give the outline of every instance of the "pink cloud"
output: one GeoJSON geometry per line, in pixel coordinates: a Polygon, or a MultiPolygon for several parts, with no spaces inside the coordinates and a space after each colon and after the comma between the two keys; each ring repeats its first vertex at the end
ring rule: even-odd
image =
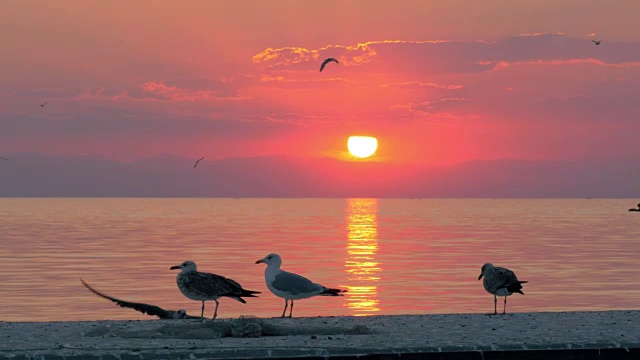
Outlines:
{"type": "Polygon", "coordinates": [[[283,67],[301,71],[308,71],[315,68],[321,59],[328,57],[337,58],[343,66],[354,68],[348,71],[400,73],[434,74],[457,73],[475,73],[493,70],[498,67],[520,62],[590,61],[622,65],[640,61],[640,43],[609,42],[603,46],[595,47],[589,40],[569,37],[561,33],[524,34],[495,41],[472,41],[424,40],[420,41],[400,40],[386,40],[366,42],[353,45],[332,45],[316,49],[299,47],[267,48],[253,57],[253,62],[269,69],[283,67]]]}
{"type": "Polygon", "coordinates": [[[166,85],[164,82],[147,82],[142,87],[144,92],[157,96],[159,99],[179,102],[188,101],[186,102],[200,101],[225,100],[245,100],[250,97],[239,95],[241,96],[220,96],[218,91],[212,90],[193,90],[166,85]]]}
{"type": "Polygon", "coordinates": [[[464,87],[463,85],[443,85],[429,82],[412,81],[397,83],[384,84],[380,87],[387,88],[399,88],[416,89],[426,87],[438,88],[440,89],[455,90],[460,89],[464,87]]]}

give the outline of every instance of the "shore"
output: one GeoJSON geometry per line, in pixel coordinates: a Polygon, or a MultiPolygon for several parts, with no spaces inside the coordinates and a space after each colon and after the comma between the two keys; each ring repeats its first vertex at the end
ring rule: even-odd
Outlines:
{"type": "Polygon", "coordinates": [[[355,317],[325,317],[288,319],[243,317],[239,319],[196,320],[102,321],[70,322],[0,322],[0,360],[29,358],[50,359],[214,359],[289,358],[323,359],[332,358],[394,358],[400,355],[425,359],[501,359],[513,357],[531,359],[563,359],[574,358],[587,359],[640,358],[640,311],[607,311],[603,312],[565,312],[521,313],[493,316],[478,314],[418,315],[355,317]]]}

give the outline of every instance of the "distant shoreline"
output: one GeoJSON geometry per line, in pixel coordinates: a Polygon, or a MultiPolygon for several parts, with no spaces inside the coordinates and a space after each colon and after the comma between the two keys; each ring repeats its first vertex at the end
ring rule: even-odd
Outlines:
{"type": "Polygon", "coordinates": [[[416,315],[388,315],[365,317],[322,317],[283,319],[277,318],[255,318],[225,319],[213,321],[187,320],[39,322],[0,322],[0,333],[4,335],[0,347],[0,360],[9,359],[15,356],[50,358],[77,356],[88,359],[122,358],[151,359],[213,358],[226,359],[267,358],[316,359],[337,356],[342,358],[371,357],[378,359],[437,352],[443,359],[513,357],[523,356],[526,351],[528,359],[561,359],[571,355],[592,359],[637,355],[640,350],[640,310],[621,311],[513,313],[505,315],[491,316],[480,314],[416,315]]]}

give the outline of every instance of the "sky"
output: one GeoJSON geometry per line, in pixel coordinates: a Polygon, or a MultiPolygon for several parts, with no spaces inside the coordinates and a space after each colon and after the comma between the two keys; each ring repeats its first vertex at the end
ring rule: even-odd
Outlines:
{"type": "Polygon", "coordinates": [[[349,135],[377,136],[380,148],[371,161],[410,166],[451,166],[471,161],[514,159],[526,161],[578,161],[637,158],[640,129],[640,29],[637,25],[637,1],[610,0],[516,1],[503,0],[303,1],[253,1],[245,0],[195,1],[74,1],[48,2],[26,0],[6,3],[0,18],[0,155],[22,153],[62,156],[93,155],[128,162],[165,154],[212,160],[249,157],[283,156],[307,159],[328,158],[352,162],[345,149],[349,135]],[[320,62],[329,56],[340,60],[319,72],[320,62]]]}

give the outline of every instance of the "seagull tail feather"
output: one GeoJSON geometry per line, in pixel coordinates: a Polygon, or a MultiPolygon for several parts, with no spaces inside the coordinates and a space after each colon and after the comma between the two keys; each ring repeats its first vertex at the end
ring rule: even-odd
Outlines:
{"type": "Polygon", "coordinates": [[[512,284],[507,287],[507,290],[512,293],[519,293],[523,295],[524,295],[524,292],[522,292],[522,285],[520,285],[526,283],[529,281],[517,281],[517,282],[512,284]]]}
{"type": "Polygon", "coordinates": [[[324,288],[320,295],[325,296],[343,296],[341,293],[347,292],[347,290],[338,289],[328,288],[324,288]]]}

